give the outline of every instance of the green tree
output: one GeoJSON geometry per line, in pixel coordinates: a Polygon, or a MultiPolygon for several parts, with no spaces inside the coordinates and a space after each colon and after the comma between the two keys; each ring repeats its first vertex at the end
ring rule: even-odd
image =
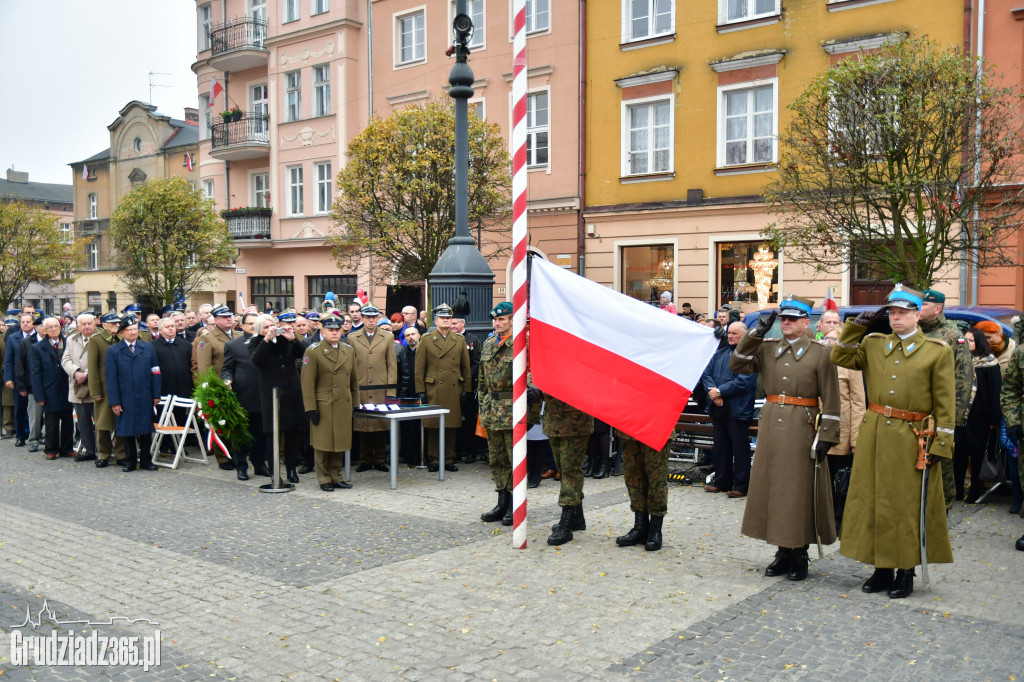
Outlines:
{"type": "Polygon", "coordinates": [[[1020,227],[1024,152],[1020,90],[1001,86],[991,65],[978,63],[957,49],[945,49],[926,38],[901,39],[877,51],[844,60],[819,76],[789,107],[793,118],[780,136],[779,178],[765,187],[764,200],[779,219],[763,232],[786,251],[787,258],[832,273],[850,266],[851,260],[869,265],[879,279],[891,278],[921,289],[930,286],[938,274],[966,258],[979,266],[1020,264],[1007,239],[1020,227]],[[981,114],[981,136],[975,134],[976,116],[981,114]],[[972,218],[977,208],[982,219],[976,222],[972,218]],[[977,244],[975,257],[968,247],[977,244]]]}
{"type": "Polygon", "coordinates": [[[121,200],[111,216],[109,233],[116,251],[115,261],[121,270],[119,277],[131,291],[140,297],[147,297],[151,305],[158,308],[204,287],[213,281],[215,269],[230,263],[235,252],[232,238],[225,223],[215,213],[213,201],[205,198],[183,178],[174,177],[164,180],[152,180],[136,188],[121,200]]]}
{"type": "Polygon", "coordinates": [[[6,310],[10,303],[19,299],[30,282],[53,282],[72,283],[71,271],[78,264],[86,239],[74,239],[68,242],[60,229],[59,222],[53,214],[25,203],[0,197],[0,309],[6,310]]]}
{"type": "MultiPolygon", "coordinates": [[[[375,115],[364,130],[349,144],[347,163],[337,176],[338,196],[331,213],[337,228],[328,240],[340,269],[354,269],[363,257],[374,256],[372,277],[378,282],[426,279],[455,232],[454,141],[455,118],[452,104],[435,101],[395,111],[387,119],[375,115]]],[[[498,126],[469,114],[468,224],[471,230],[480,227],[481,250],[489,259],[508,252],[511,178],[509,156],[498,126]]]]}

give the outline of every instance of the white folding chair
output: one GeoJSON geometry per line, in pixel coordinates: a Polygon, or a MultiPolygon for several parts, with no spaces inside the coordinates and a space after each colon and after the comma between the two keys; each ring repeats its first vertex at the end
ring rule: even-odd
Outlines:
{"type": "Polygon", "coordinates": [[[175,469],[182,459],[193,462],[208,464],[207,451],[198,427],[196,414],[197,410],[197,404],[193,399],[174,396],[166,396],[171,399],[166,404],[161,415],[161,422],[155,425],[156,434],[152,446],[152,460],[155,465],[175,469]],[[162,461],[160,457],[169,457],[159,453],[160,444],[165,436],[170,436],[175,444],[175,452],[170,462],[162,461]],[[194,434],[199,444],[200,456],[189,456],[185,448],[186,437],[190,434],[194,434]],[[173,412],[174,408],[186,408],[186,415],[182,425],[178,425],[173,412]]]}

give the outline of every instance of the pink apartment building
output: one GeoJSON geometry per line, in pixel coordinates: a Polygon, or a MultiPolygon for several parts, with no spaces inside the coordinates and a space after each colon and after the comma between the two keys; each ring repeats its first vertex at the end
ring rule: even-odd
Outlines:
{"type": "MultiPolygon", "coordinates": [[[[419,303],[423,282],[400,282],[403,291],[393,296],[370,284],[368,261],[355,272],[340,272],[323,240],[333,228],[328,214],[335,195],[334,178],[344,162],[348,141],[364,127],[371,111],[385,116],[401,107],[447,97],[447,78],[453,62],[444,55],[451,42],[454,0],[197,0],[198,52],[195,64],[200,106],[200,181],[205,192],[216,200],[218,208],[242,209],[226,217],[238,248],[235,289],[258,307],[318,306],[328,290],[351,298],[357,287],[365,288],[375,303],[396,309],[408,302],[419,303]],[[239,120],[223,119],[220,112],[237,107],[242,113],[239,120]]],[[[529,219],[532,248],[567,267],[578,269],[580,248],[580,16],[578,3],[528,0],[529,219]]],[[[512,61],[511,0],[467,0],[476,28],[470,60],[476,79],[471,106],[484,118],[498,122],[507,137],[510,129],[512,61]]],[[[496,275],[495,300],[505,300],[506,261],[492,262],[496,275]]]]}

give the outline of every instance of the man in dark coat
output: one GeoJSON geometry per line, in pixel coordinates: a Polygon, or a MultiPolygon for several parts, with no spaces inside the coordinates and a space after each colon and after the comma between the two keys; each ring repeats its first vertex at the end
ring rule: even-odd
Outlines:
{"type": "Polygon", "coordinates": [[[41,435],[43,423],[42,410],[35,398],[30,374],[29,353],[31,346],[38,342],[41,335],[43,318],[40,314],[33,317],[33,331],[26,335],[19,347],[15,371],[15,390],[27,398],[27,409],[29,429],[28,439],[30,452],[36,452],[42,439],[41,435]]]}
{"type": "Polygon", "coordinates": [[[250,358],[249,347],[257,317],[256,313],[244,313],[241,321],[242,335],[225,344],[221,377],[238,397],[239,401],[249,416],[249,429],[254,441],[245,445],[235,445],[235,458],[238,480],[248,480],[247,460],[251,459],[255,473],[264,476],[271,476],[266,454],[265,440],[263,433],[262,408],[260,398],[259,375],[250,358]]]}
{"type": "MultiPolygon", "coordinates": [[[[159,319],[157,335],[152,342],[161,372],[161,395],[171,395],[191,399],[194,387],[191,372],[191,345],[178,335],[176,326],[173,320],[169,318],[159,319]]],[[[187,414],[187,408],[174,408],[175,423],[182,426],[187,414]]],[[[174,455],[171,440],[161,439],[161,453],[174,455]]]]}
{"type": "Polygon", "coordinates": [[[119,334],[122,341],[108,348],[105,366],[107,398],[116,419],[116,433],[123,439],[125,450],[124,472],[135,471],[137,463],[141,469],[155,470],[157,466],[152,463],[151,450],[154,417],[153,407],[159,404],[161,393],[161,371],[152,345],[138,341],[138,319],[130,314],[121,319],[119,334]]]}
{"type": "MultiPolygon", "coordinates": [[[[416,352],[420,339],[420,333],[417,327],[412,326],[404,330],[404,338],[407,344],[397,350],[396,357],[398,372],[398,381],[397,398],[417,398],[415,387],[415,364],[416,352]]],[[[399,422],[401,458],[411,467],[419,465],[421,461],[421,420],[404,420],[399,422]]]]}
{"type": "Polygon", "coordinates": [[[22,313],[19,318],[20,329],[7,334],[7,344],[4,356],[4,385],[14,391],[15,446],[19,447],[24,446],[29,436],[29,428],[27,408],[27,391],[23,396],[16,384],[16,371],[19,346],[26,337],[34,332],[33,325],[33,316],[29,313],[22,313]]]}
{"type": "Polygon", "coordinates": [[[61,360],[64,350],[64,340],[61,334],[61,323],[55,318],[49,317],[44,320],[42,327],[45,336],[30,348],[30,370],[35,400],[42,409],[45,422],[45,439],[44,450],[46,459],[54,460],[61,456],[72,456],[74,433],[73,413],[68,397],[68,377],[61,365],[61,360]]]}
{"type": "Polygon", "coordinates": [[[268,456],[274,451],[273,434],[273,389],[278,388],[278,426],[282,440],[288,480],[293,483],[299,483],[297,468],[300,456],[302,423],[307,420],[302,401],[302,392],[296,363],[303,355],[305,347],[295,336],[293,324],[295,313],[281,313],[276,326],[271,317],[261,317],[255,328],[256,334],[249,342],[250,357],[259,374],[261,412],[268,456]]]}

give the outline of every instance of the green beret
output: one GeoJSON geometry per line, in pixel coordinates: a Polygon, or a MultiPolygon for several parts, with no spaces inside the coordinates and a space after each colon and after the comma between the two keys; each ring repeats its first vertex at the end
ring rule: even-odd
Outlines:
{"type": "Polygon", "coordinates": [[[923,295],[923,302],[932,302],[941,304],[945,303],[946,298],[944,294],[938,291],[930,289],[926,289],[921,292],[923,295]]]}
{"type": "Polygon", "coordinates": [[[511,303],[507,301],[503,301],[492,308],[490,312],[490,316],[492,319],[500,316],[509,315],[513,314],[513,307],[511,303]]]}

